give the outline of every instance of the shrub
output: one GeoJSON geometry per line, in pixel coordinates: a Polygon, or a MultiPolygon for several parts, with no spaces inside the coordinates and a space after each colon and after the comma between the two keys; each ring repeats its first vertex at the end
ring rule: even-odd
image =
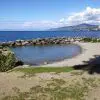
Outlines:
{"type": "Polygon", "coordinates": [[[3,72],[7,71],[13,68],[14,68],[16,61],[16,59],[14,53],[13,53],[10,51],[9,50],[3,51],[3,49],[1,49],[0,54],[0,71],[3,72]]]}
{"type": "Polygon", "coordinates": [[[83,38],[82,40],[85,42],[91,42],[92,40],[92,38],[83,38]]]}
{"type": "Polygon", "coordinates": [[[98,42],[96,38],[92,39],[92,42],[95,42],[93,43],[98,42]]]}

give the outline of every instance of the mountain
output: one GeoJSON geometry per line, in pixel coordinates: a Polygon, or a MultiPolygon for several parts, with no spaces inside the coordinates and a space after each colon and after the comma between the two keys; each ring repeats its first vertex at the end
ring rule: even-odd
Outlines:
{"type": "Polygon", "coordinates": [[[73,26],[68,26],[56,28],[49,29],[49,31],[95,31],[100,30],[100,29],[99,25],[93,25],[82,23],[84,24],[81,24],[73,26]]]}

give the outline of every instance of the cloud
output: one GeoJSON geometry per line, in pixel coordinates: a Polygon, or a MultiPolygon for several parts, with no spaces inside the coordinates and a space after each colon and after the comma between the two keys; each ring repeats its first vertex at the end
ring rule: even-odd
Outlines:
{"type": "Polygon", "coordinates": [[[30,28],[39,29],[37,28],[43,29],[47,29],[52,28],[61,27],[62,25],[62,23],[53,21],[42,21],[36,22],[32,21],[34,22],[30,21],[32,22],[24,22],[23,24],[23,28],[30,28]]]}
{"type": "Polygon", "coordinates": [[[7,22],[5,21],[3,22],[4,21],[0,22],[0,30],[18,30],[24,28],[22,26],[23,22],[14,22],[16,21],[7,22]]]}
{"type": "Polygon", "coordinates": [[[97,8],[95,8],[87,7],[86,10],[83,11],[78,13],[75,13],[67,18],[65,18],[63,19],[63,23],[66,23],[68,25],[74,25],[83,23],[94,24],[99,24],[100,26],[100,8],[95,9],[97,8]]]}
{"type": "Polygon", "coordinates": [[[76,13],[74,13],[70,16],[66,18],[67,17],[63,18],[62,18],[58,21],[57,22],[53,21],[47,21],[33,22],[26,22],[24,23],[24,27],[38,28],[38,27],[42,29],[45,28],[43,29],[49,28],[53,28],[65,26],[75,25],[83,23],[93,24],[97,24],[100,25],[100,8],[95,8],[87,7],[84,11],[76,13]]]}
{"type": "Polygon", "coordinates": [[[93,24],[97,24],[100,25],[100,8],[95,8],[87,7],[85,10],[80,12],[74,13],[68,17],[61,18],[59,21],[50,21],[46,20],[45,22],[45,20],[41,21],[33,21],[17,22],[0,22],[0,29],[8,29],[17,30],[15,29],[20,30],[43,30],[51,28],[54,28],[66,26],[75,25],[83,23],[93,24]]]}

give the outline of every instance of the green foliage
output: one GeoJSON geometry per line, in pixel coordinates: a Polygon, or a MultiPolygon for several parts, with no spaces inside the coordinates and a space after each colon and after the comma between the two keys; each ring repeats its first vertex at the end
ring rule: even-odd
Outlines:
{"type": "Polygon", "coordinates": [[[97,42],[100,42],[100,40],[99,38],[97,42]]]}
{"type": "Polygon", "coordinates": [[[82,40],[85,42],[91,42],[92,40],[92,38],[83,38],[82,40]]]}
{"type": "Polygon", "coordinates": [[[0,71],[3,72],[7,71],[13,68],[15,65],[16,60],[14,54],[12,52],[8,51],[7,50],[5,55],[3,51],[0,51],[0,71]]]}
{"type": "Polygon", "coordinates": [[[32,75],[33,74],[34,76],[35,73],[39,73],[52,72],[60,73],[61,72],[69,72],[74,70],[74,68],[70,67],[39,67],[35,68],[32,67],[28,68],[18,68],[11,70],[13,71],[17,71],[22,72],[29,75],[29,74],[32,75]]]}
{"type": "Polygon", "coordinates": [[[82,38],[82,41],[87,42],[92,42],[93,43],[100,42],[100,38],[82,38]]]}
{"type": "Polygon", "coordinates": [[[95,42],[93,43],[98,42],[96,38],[92,39],[92,42],[95,42]]]}

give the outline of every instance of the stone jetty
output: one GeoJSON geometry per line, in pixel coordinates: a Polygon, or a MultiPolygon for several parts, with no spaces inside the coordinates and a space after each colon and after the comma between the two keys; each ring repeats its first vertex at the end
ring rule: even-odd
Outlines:
{"type": "Polygon", "coordinates": [[[11,47],[18,46],[25,46],[34,45],[32,46],[39,45],[45,45],[58,44],[66,44],[74,42],[79,42],[83,39],[79,38],[68,38],[63,37],[59,38],[41,38],[29,40],[20,40],[5,42],[0,42],[0,46],[7,46],[11,47]]]}

